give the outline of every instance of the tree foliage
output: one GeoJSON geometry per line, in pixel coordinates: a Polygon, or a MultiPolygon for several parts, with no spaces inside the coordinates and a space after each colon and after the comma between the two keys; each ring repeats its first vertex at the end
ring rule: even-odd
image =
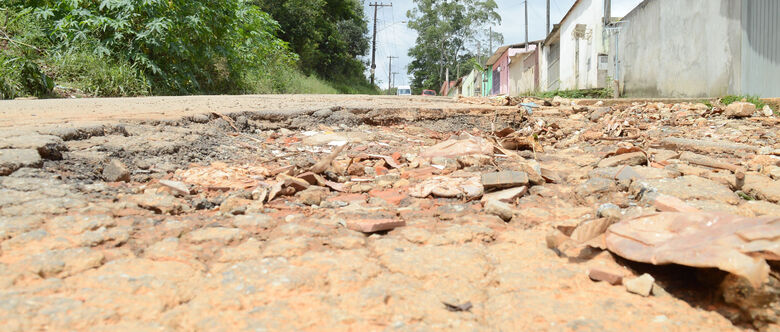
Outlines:
{"type": "Polygon", "coordinates": [[[367,26],[362,14],[362,8],[357,0],[92,0],[6,0],[0,7],[0,60],[4,66],[0,83],[1,99],[25,94],[46,95],[51,82],[50,77],[80,82],[91,95],[171,94],[273,92],[288,92],[295,87],[320,87],[313,74],[328,78],[354,77],[366,81],[363,72],[365,65],[355,58],[367,50],[367,26]],[[303,86],[294,80],[307,81],[303,86]],[[300,74],[298,67],[308,75],[300,74]]]}
{"type": "Polygon", "coordinates": [[[292,50],[300,56],[300,68],[307,74],[316,74],[321,77],[332,80],[365,80],[364,72],[365,66],[357,57],[367,54],[369,47],[367,22],[363,14],[362,4],[357,0],[259,0],[258,5],[280,23],[281,27],[280,37],[289,43],[292,50]]]}
{"type": "Polygon", "coordinates": [[[489,26],[498,24],[501,20],[495,0],[415,0],[416,7],[407,12],[410,27],[418,32],[416,44],[408,53],[412,60],[408,68],[408,73],[413,76],[412,85],[414,89],[438,89],[445,80],[445,71],[449,68],[452,78],[457,77],[458,69],[469,70],[472,66],[468,65],[469,60],[477,57],[480,53],[486,55],[491,36],[496,46],[504,40],[500,33],[488,34],[489,26]]]}
{"type": "Polygon", "coordinates": [[[274,35],[279,26],[267,14],[241,0],[210,1],[206,0],[116,0],[82,1],[40,0],[35,9],[35,15],[51,24],[47,27],[59,50],[68,50],[73,44],[86,43],[91,44],[97,55],[123,58],[147,73],[151,83],[155,89],[164,93],[227,92],[231,90],[231,83],[242,83],[242,72],[255,66],[265,66],[271,60],[291,61],[295,58],[286,50],[286,44],[274,35]]]}

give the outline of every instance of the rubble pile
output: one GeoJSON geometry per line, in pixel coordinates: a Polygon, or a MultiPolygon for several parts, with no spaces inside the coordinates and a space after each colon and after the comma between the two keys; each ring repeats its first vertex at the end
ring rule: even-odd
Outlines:
{"type": "Polygon", "coordinates": [[[46,129],[22,134],[36,138],[20,140],[20,133],[9,132],[0,137],[0,293],[2,329],[166,329],[466,329],[604,329],[635,328],[639,322],[670,329],[778,328],[778,263],[780,259],[780,141],[776,118],[748,105],[712,107],[696,102],[667,103],[648,101],[607,104],[601,101],[467,98],[462,103],[503,106],[494,111],[432,116],[424,111],[402,123],[377,123],[376,114],[325,112],[291,118],[253,119],[243,115],[208,114],[174,122],[122,124],[122,128],[77,138],[46,129]],[[669,264],[698,270],[712,285],[694,294],[651,266],[669,264]],[[605,307],[615,314],[602,318],[605,307]]]}

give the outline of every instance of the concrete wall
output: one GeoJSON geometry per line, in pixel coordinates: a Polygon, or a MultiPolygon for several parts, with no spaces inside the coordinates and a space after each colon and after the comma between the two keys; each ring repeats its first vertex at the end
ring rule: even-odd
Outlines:
{"type": "Polygon", "coordinates": [[[741,24],[743,33],[742,38],[741,70],[742,74],[741,83],[742,94],[758,95],[764,97],[780,97],[780,32],[780,0],[751,0],[742,2],[741,24]]]}
{"type": "MultiPolygon", "coordinates": [[[[625,17],[619,34],[618,59],[623,95],[638,97],[712,97],[741,92],[740,72],[741,34],[740,20],[742,0],[646,0],[625,17]]],[[[615,77],[613,64],[610,69],[610,76],[615,77]]],[[[615,59],[614,47],[609,58],[615,59]]]]}
{"type": "Polygon", "coordinates": [[[500,56],[500,57],[492,66],[494,72],[499,73],[499,87],[493,86],[493,95],[500,94],[507,94],[509,90],[509,49],[500,56]]]}
{"type": "Polygon", "coordinates": [[[604,27],[603,20],[604,0],[580,0],[566,18],[561,22],[560,33],[560,90],[597,88],[603,82],[598,82],[598,54],[607,52],[603,36],[604,27]],[[577,37],[574,30],[578,24],[585,25],[585,34],[577,37]]]}
{"type": "Polygon", "coordinates": [[[560,81],[559,80],[559,73],[560,69],[559,58],[560,50],[559,31],[555,29],[551,34],[551,38],[542,46],[539,60],[540,78],[540,90],[545,91],[558,90],[560,81]]]}
{"type": "Polygon", "coordinates": [[[476,94],[477,86],[482,83],[480,79],[481,77],[480,73],[476,70],[472,70],[465,78],[464,76],[461,94],[464,96],[475,96],[476,94]]]}
{"type": "Polygon", "coordinates": [[[524,53],[518,54],[510,58],[511,60],[509,67],[510,74],[509,83],[509,94],[513,96],[521,95],[530,92],[537,91],[537,86],[536,85],[538,74],[536,59],[537,52],[536,51],[529,53],[524,53]]]}
{"type": "Polygon", "coordinates": [[[482,96],[489,96],[491,95],[492,85],[493,80],[492,77],[492,68],[488,68],[483,74],[482,92],[482,96]]]}

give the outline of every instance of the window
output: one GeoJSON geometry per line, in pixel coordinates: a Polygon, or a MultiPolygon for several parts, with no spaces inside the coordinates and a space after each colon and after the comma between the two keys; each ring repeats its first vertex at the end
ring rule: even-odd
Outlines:
{"type": "Polygon", "coordinates": [[[598,70],[607,70],[608,68],[608,56],[605,54],[599,54],[598,59],[598,70]]]}

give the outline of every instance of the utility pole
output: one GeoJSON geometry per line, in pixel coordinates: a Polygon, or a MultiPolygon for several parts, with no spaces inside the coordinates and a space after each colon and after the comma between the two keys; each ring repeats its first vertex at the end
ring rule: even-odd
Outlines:
{"type": "Polygon", "coordinates": [[[395,56],[388,56],[389,62],[388,81],[388,94],[390,94],[390,90],[392,87],[392,61],[395,57],[395,59],[399,58],[395,56]]]}
{"type": "Polygon", "coordinates": [[[526,50],[528,47],[528,5],[528,0],[524,1],[525,7],[525,44],[526,50]]]}
{"type": "Polygon", "coordinates": [[[546,2],[547,8],[546,19],[546,23],[545,40],[550,31],[550,0],[547,0],[546,2]]]}
{"type": "Polygon", "coordinates": [[[374,2],[368,5],[374,8],[374,12],[373,35],[372,50],[371,73],[371,78],[370,80],[372,86],[375,82],[375,76],[376,64],[375,60],[376,48],[377,23],[376,25],[378,8],[383,7],[392,7],[392,3],[388,4],[374,2]]]}
{"type": "Polygon", "coordinates": [[[488,55],[492,54],[489,52],[493,52],[492,31],[492,25],[489,30],[489,47],[490,47],[488,55]]]}
{"type": "Polygon", "coordinates": [[[481,50],[481,43],[478,39],[477,42],[477,46],[478,62],[480,65],[480,66],[482,65],[481,50]]]}

